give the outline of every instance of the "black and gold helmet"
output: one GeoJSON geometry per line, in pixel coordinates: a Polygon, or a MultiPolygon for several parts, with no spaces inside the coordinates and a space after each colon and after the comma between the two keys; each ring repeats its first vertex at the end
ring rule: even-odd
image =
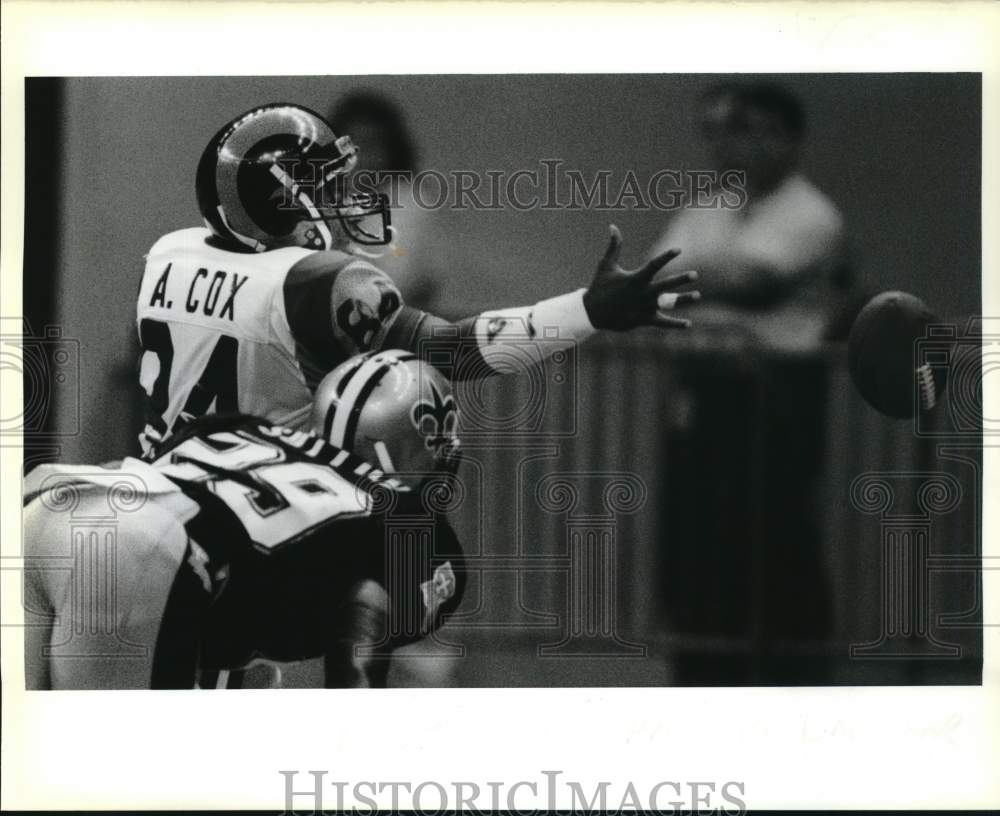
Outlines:
{"type": "Polygon", "coordinates": [[[390,238],[388,201],[383,194],[345,194],[345,177],[357,162],[358,151],[348,135],[338,137],[319,114],[298,105],[275,103],[249,110],[223,127],[208,144],[198,165],[196,187],[199,208],[206,225],[221,242],[257,252],[294,245],[314,249],[332,249],[350,241],[361,244],[387,244],[390,238]]]}

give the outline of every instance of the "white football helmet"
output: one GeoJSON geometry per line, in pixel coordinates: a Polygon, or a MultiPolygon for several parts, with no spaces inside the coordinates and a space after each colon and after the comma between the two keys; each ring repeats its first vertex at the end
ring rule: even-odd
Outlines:
{"type": "Polygon", "coordinates": [[[408,351],[388,350],[355,356],[331,371],[318,386],[314,397],[312,419],[313,431],[335,445],[361,457],[384,472],[395,476],[400,483],[413,487],[435,474],[454,471],[459,463],[458,412],[450,384],[443,374],[408,351]]]}

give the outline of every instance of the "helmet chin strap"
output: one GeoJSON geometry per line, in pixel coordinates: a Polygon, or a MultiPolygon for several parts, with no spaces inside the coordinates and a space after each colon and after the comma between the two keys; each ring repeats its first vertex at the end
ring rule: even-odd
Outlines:
{"type": "Polygon", "coordinates": [[[307,212],[316,229],[325,248],[330,249],[334,248],[334,240],[332,232],[312,200],[289,175],[276,163],[271,165],[270,172],[290,193],[302,206],[307,212]]]}

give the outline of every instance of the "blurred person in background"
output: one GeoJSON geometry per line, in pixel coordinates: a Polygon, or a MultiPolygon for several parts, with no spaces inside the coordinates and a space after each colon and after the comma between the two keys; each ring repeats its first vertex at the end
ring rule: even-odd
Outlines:
{"type": "Polygon", "coordinates": [[[695,200],[674,216],[654,253],[668,246],[681,248],[685,262],[700,272],[703,297],[696,336],[676,360],[680,407],[666,445],[670,453],[664,513],[670,516],[672,535],[664,545],[666,611],[673,636],[676,682],[686,685],[808,684],[827,681],[831,665],[824,655],[833,632],[830,589],[822,549],[822,518],[819,491],[824,464],[826,377],[823,344],[841,331],[851,277],[844,250],[844,219],[834,204],[798,168],[806,128],[803,106],[791,92],[772,84],[752,83],[714,86],[700,98],[699,127],[714,172],[739,172],[744,194],[728,207],[695,200]]]}
{"type": "Polygon", "coordinates": [[[335,102],[327,117],[336,133],[348,133],[360,148],[361,164],[353,171],[358,186],[388,195],[392,209],[393,242],[389,250],[379,257],[378,264],[396,283],[407,303],[425,310],[437,308],[438,285],[432,271],[429,250],[433,245],[433,212],[418,206],[412,194],[412,178],[419,168],[419,153],[402,108],[394,100],[376,91],[363,89],[348,93],[335,102]]]}
{"type": "Polygon", "coordinates": [[[701,288],[706,301],[699,310],[699,326],[710,331],[738,331],[772,349],[808,352],[818,347],[827,335],[849,276],[844,253],[844,219],[833,202],[798,170],[805,131],[805,114],[799,99],[780,86],[762,83],[742,85],[728,84],[712,87],[701,98],[699,126],[712,171],[720,176],[730,170],[742,174],[745,198],[722,206],[709,195],[675,214],[653,254],[673,245],[683,250],[685,262],[707,274],[701,288]]]}

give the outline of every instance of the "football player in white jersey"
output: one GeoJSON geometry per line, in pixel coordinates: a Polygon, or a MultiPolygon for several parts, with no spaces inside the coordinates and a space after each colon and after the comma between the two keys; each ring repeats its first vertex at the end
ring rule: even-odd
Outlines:
{"type": "Polygon", "coordinates": [[[190,422],[155,451],[151,462],[128,458],[117,467],[42,465],[26,477],[25,540],[26,678],[29,689],[136,688],[193,688],[198,676],[216,678],[263,661],[290,662],[325,656],[327,686],[383,686],[392,650],[427,636],[460,601],[465,579],[461,547],[438,508],[458,459],[457,414],[447,379],[408,351],[392,350],[358,356],[336,368],[318,387],[310,422],[313,433],[282,428],[263,419],[236,415],[207,416],[190,422]]]}
{"type": "MultiPolygon", "coordinates": [[[[689,322],[667,316],[663,311],[698,298],[698,292],[674,292],[697,277],[693,271],[654,281],[654,276],[679,252],[668,250],[636,272],[619,267],[620,233],[612,226],[610,244],[589,287],[528,306],[486,313],[453,324],[404,305],[393,281],[365,258],[363,246],[389,243],[391,231],[388,203],[382,194],[350,195],[343,192],[344,177],[357,161],[357,149],[346,135],[337,136],[319,114],[293,104],[271,104],[249,111],[224,126],[208,144],[198,165],[196,187],[204,227],[165,234],[149,251],[137,301],[137,322],[142,349],[141,382],[147,396],[147,422],[140,441],[146,451],[191,419],[209,413],[243,412],[295,429],[307,427],[314,387],[329,370],[353,355],[383,348],[402,348],[431,358],[425,339],[434,337],[433,360],[453,380],[511,370],[505,345],[544,335],[543,329],[557,328],[560,339],[581,341],[598,329],[627,330],[640,326],[685,327],[689,322]],[[441,355],[442,344],[451,345],[451,353],[441,355]]],[[[539,358],[555,345],[539,343],[539,358]]]]}

